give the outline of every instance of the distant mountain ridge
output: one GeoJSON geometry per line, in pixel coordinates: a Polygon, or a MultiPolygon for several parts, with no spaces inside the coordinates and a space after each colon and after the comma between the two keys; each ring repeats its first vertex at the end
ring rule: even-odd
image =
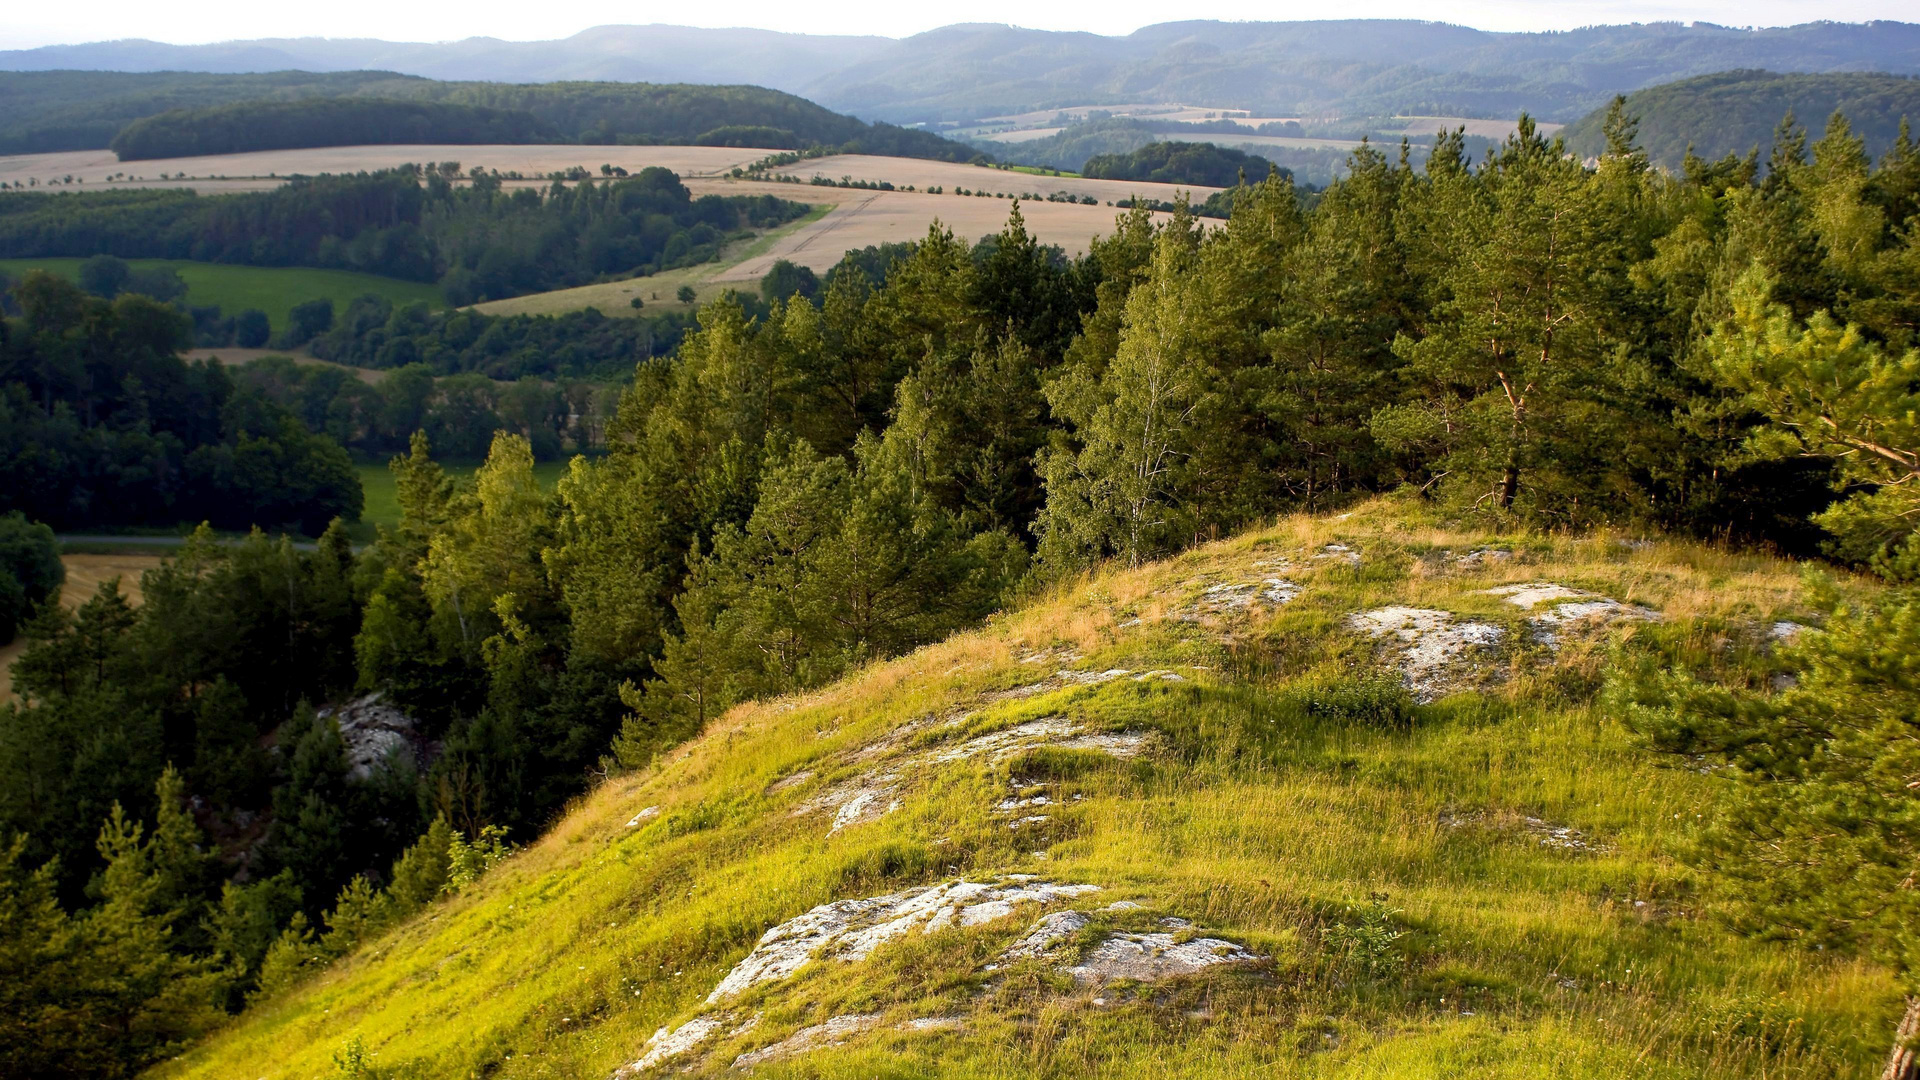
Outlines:
{"type": "Polygon", "coordinates": [[[1118,37],[961,23],[899,40],[657,25],[596,27],[564,39],[524,43],[485,38],[433,44],[350,39],[269,39],[182,47],[134,40],[0,52],[0,70],[194,70],[220,73],[380,69],[441,79],[523,82],[577,79],[753,84],[798,94],[835,110],[897,123],[950,122],[1034,109],[1134,101],[1196,102],[1284,115],[1384,115],[1398,113],[1508,117],[1524,109],[1550,120],[1572,121],[1617,93],[1729,69],[1920,73],[1920,23],[1818,23],[1754,30],[1672,23],[1601,26],[1556,33],[1501,33],[1407,19],[1306,22],[1171,21],[1118,37]]]}
{"type": "MultiPolygon", "coordinates": [[[[1759,70],[1735,70],[1645,88],[1628,96],[1627,109],[1640,121],[1639,142],[1655,163],[1678,168],[1689,149],[1709,160],[1758,150],[1763,162],[1773,141],[1774,129],[1790,110],[1811,141],[1819,138],[1829,118],[1838,110],[1865,141],[1866,152],[1877,158],[1893,145],[1903,118],[1920,126],[1920,79],[1872,73],[1785,74],[1759,70]]],[[[1570,149],[1584,156],[1599,153],[1605,145],[1603,108],[1569,126],[1564,133],[1570,149]]]]}

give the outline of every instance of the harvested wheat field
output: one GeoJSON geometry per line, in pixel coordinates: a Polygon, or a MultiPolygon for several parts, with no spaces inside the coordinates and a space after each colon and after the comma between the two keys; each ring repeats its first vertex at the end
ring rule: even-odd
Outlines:
{"type": "MultiPolygon", "coordinates": [[[[784,259],[824,274],[849,251],[879,244],[919,240],[936,221],[969,243],[1003,229],[1014,205],[1009,199],[726,181],[698,181],[688,184],[695,194],[756,194],[767,191],[825,208],[824,216],[809,217],[730,250],[722,261],[633,278],[480,303],[473,309],[491,315],[556,314],[593,307],[608,315],[653,314],[690,307],[674,298],[683,284],[695,288],[694,307],[711,301],[729,289],[752,291],[776,261],[784,259]],[[630,307],[634,297],[643,301],[641,310],[630,307]]],[[[1044,243],[1058,245],[1071,256],[1084,253],[1093,237],[1112,232],[1118,211],[1110,206],[1022,201],[1020,207],[1028,231],[1044,243]]]]}
{"type": "Polygon", "coordinates": [[[1093,197],[1102,203],[1125,200],[1135,195],[1170,201],[1178,190],[1190,191],[1196,204],[1220,188],[1211,187],[1047,176],[981,166],[919,159],[860,155],[840,155],[804,161],[777,171],[806,180],[816,176],[836,181],[844,178],[890,183],[897,187],[913,186],[922,190],[936,185],[951,191],[957,187],[996,193],[1048,195],[1057,192],[1093,197]]]}
{"type": "MultiPolygon", "coordinates": [[[[147,570],[158,566],[163,558],[158,555],[122,553],[109,554],[66,554],[61,557],[67,575],[61,595],[62,605],[72,610],[93,596],[100,584],[117,576],[121,579],[121,593],[137,605],[141,599],[141,576],[147,570]]],[[[11,666],[25,649],[25,641],[17,640],[0,648],[0,702],[12,701],[11,666]]]]}
{"type": "Polygon", "coordinates": [[[451,161],[534,178],[580,165],[596,173],[603,163],[634,171],[653,166],[666,167],[685,177],[722,174],[778,151],[747,148],[664,146],[498,145],[415,145],[411,144],[298,149],[121,163],[108,149],[0,157],[0,181],[17,183],[37,178],[42,186],[58,183],[69,175],[82,184],[112,187],[188,187],[205,192],[228,192],[271,188],[290,175],[373,171],[409,163],[451,161]],[[139,180],[108,180],[112,176],[132,176],[139,180]],[[162,180],[181,173],[186,179],[162,180]]]}

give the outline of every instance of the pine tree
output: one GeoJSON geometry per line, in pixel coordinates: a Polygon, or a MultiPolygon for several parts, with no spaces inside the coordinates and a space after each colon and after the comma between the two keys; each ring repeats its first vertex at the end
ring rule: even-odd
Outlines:
{"type": "Polygon", "coordinates": [[[1920,543],[1915,540],[1920,512],[1920,368],[1920,349],[1896,355],[1866,338],[1856,326],[1842,326],[1822,311],[1802,326],[1782,304],[1768,303],[1771,279],[1757,267],[1738,283],[1733,300],[1733,316],[1712,338],[1714,371],[1720,380],[1777,425],[1750,442],[1758,454],[1779,457],[1802,453],[1832,458],[1846,484],[1871,486],[1874,490],[1853,494],[1816,519],[1835,536],[1835,552],[1901,582],[1920,579],[1920,543]]]}
{"type": "Polygon", "coordinates": [[[1785,690],[1764,694],[1709,683],[1652,666],[1615,688],[1614,704],[1656,749],[1711,761],[1729,787],[1701,839],[1698,860],[1737,890],[1739,929],[1819,948],[1842,948],[1884,962],[1898,971],[1910,997],[1885,1077],[1909,1080],[1919,1071],[1914,1052],[1920,1013],[1920,890],[1914,889],[1914,867],[1920,859],[1920,822],[1911,778],[1920,774],[1920,689],[1915,679],[1915,657],[1920,657],[1920,604],[1911,595],[1899,594],[1859,607],[1836,607],[1823,631],[1804,633],[1782,658],[1797,676],[1785,690]]]}
{"type": "MultiPolygon", "coordinates": [[[[1077,452],[1057,447],[1044,460],[1048,504],[1038,527],[1042,537],[1040,559],[1058,573],[1112,554],[1135,566],[1193,535],[1193,492],[1184,487],[1186,463],[1201,432],[1195,430],[1194,417],[1210,387],[1204,359],[1197,354],[1198,325],[1203,319],[1192,274],[1196,256],[1179,222],[1159,235],[1148,277],[1129,295],[1119,349],[1099,381],[1100,402],[1091,414],[1074,417],[1084,447],[1077,452]]],[[[1056,398],[1048,387],[1056,411],[1086,408],[1087,399],[1069,403],[1056,398]]]]}

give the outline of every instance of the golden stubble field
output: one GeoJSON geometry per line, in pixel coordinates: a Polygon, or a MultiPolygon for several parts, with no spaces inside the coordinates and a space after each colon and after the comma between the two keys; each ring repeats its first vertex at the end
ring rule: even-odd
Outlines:
{"type": "MultiPolygon", "coordinates": [[[[142,599],[141,576],[147,570],[159,566],[163,556],[152,554],[116,553],[111,554],[66,554],[61,557],[67,574],[61,595],[61,604],[71,610],[93,597],[100,584],[117,576],[121,579],[121,593],[136,605],[142,599]]],[[[25,641],[17,640],[0,648],[0,704],[12,700],[11,666],[25,649],[25,641]]]]}
{"type": "Polygon", "coordinates": [[[108,149],[0,157],[0,182],[22,182],[34,177],[43,187],[69,176],[89,187],[187,187],[207,193],[258,190],[277,186],[288,175],[374,171],[408,163],[456,161],[468,170],[477,165],[504,173],[515,172],[534,178],[580,165],[596,172],[605,163],[633,171],[659,165],[685,176],[721,174],[759,159],[775,151],[719,147],[531,145],[421,145],[417,144],[299,149],[121,163],[108,149]],[[145,178],[140,180],[107,180],[116,175],[145,178]],[[184,179],[162,180],[182,174],[184,179]]]}

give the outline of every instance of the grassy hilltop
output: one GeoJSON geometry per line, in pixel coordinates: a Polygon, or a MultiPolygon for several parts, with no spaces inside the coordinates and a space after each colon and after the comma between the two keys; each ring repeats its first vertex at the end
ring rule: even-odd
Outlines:
{"type": "Polygon", "coordinates": [[[650,770],[603,784],[547,835],[481,880],[154,1072],[159,1077],[605,1077],[643,1057],[657,1028],[691,1047],[644,1070],[731,1076],[741,1054],[760,1076],[1847,1076],[1876,1068],[1900,993],[1882,969],[1744,938],[1724,928],[1714,890],[1676,858],[1719,781],[1647,750],[1598,702],[1604,676],[1644,654],[1760,684],[1770,675],[1777,621],[1807,618],[1801,577],[1791,563],[1679,542],[1631,542],[1615,535],[1485,535],[1410,518],[1405,503],[1380,499],[1341,516],[1299,517],[1138,570],[1112,570],[1065,585],[983,628],[863,671],[817,693],[736,708],[650,770]],[[770,928],[830,903],[963,882],[998,888],[1091,884],[1100,890],[945,924],[909,915],[855,963],[826,957],[702,1004],[770,928]],[[1135,980],[1080,980],[1061,971],[1133,949],[1135,980]],[[1161,980],[1155,966],[1184,956],[1188,972],[1161,980]]]}

